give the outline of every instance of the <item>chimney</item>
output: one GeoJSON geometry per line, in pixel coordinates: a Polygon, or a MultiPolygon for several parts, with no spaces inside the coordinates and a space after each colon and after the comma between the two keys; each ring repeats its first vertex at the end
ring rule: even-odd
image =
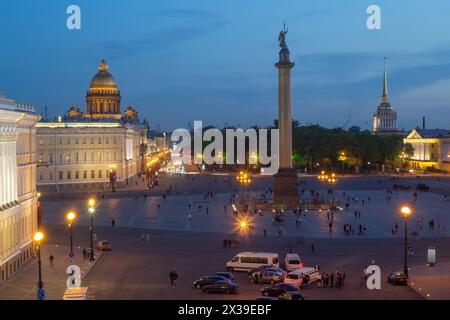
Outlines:
{"type": "Polygon", "coordinates": [[[425,116],[423,116],[422,121],[422,127],[424,131],[426,129],[425,122],[425,116]]]}

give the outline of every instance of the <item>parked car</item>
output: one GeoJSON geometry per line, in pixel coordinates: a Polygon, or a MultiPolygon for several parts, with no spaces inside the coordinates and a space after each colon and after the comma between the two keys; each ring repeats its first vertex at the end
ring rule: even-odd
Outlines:
{"type": "Polygon", "coordinates": [[[214,284],[206,285],[203,287],[202,291],[206,293],[217,293],[228,294],[237,293],[237,290],[238,286],[234,283],[228,280],[224,281],[218,281],[214,284]]]}
{"type": "Polygon", "coordinates": [[[388,283],[395,285],[407,285],[407,278],[404,273],[397,272],[393,272],[389,274],[387,278],[388,283]]]}
{"type": "Polygon", "coordinates": [[[260,296],[258,297],[254,300],[261,301],[270,301],[279,300],[275,297],[265,296],[260,296]]]}
{"type": "Polygon", "coordinates": [[[217,272],[211,275],[214,276],[221,276],[229,280],[234,281],[234,277],[233,273],[229,272],[217,272]]]}
{"type": "Polygon", "coordinates": [[[299,291],[299,288],[293,285],[282,283],[278,283],[280,284],[273,285],[269,287],[264,288],[260,290],[262,295],[265,296],[277,297],[286,292],[297,291],[299,291]]]}
{"type": "Polygon", "coordinates": [[[265,270],[270,270],[279,272],[285,275],[286,273],[287,275],[287,271],[279,267],[277,267],[269,265],[264,265],[259,267],[248,271],[249,276],[250,275],[256,272],[259,272],[265,270]]]}
{"type": "Polygon", "coordinates": [[[105,240],[101,240],[96,243],[96,249],[99,250],[103,251],[107,251],[111,250],[111,245],[109,241],[105,240]]]}
{"type": "Polygon", "coordinates": [[[418,185],[417,183],[416,190],[421,191],[429,191],[430,187],[428,185],[421,183],[419,183],[418,185]]]}
{"type": "Polygon", "coordinates": [[[287,291],[278,296],[278,300],[305,300],[305,299],[302,294],[298,291],[287,291]]]}
{"type": "Polygon", "coordinates": [[[217,276],[211,275],[213,276],[208,276],[202,277],[199,279],[193,282],[193,286],[198,289],[200,289],[207,285],[211,285],[214,284],[219,281],[229,281],[228,279],[222,276],[217,276]]]}
{"type": "Polygon", "coordinates": [[[260,271],[261,271],[267,268],[271,268],[273,266],[269,265],[263,265],[261,266],[260,266],[256,268],[248,270],[248,273],[249,275],[255,272],[260,271]]]}
{"type": "Polygon", "coordinates": [[[299,287],[306,286],[313,283],[317,281],[321,278],[321,274],[315,268],[309,267],[305,267],[303,268],[297,269],[287,274],[284,278],[284,283],[289,284],[291,284],[299,287]]]}
{"type": "Polygon", "coordinates": [[[297,254],[287,253],[284,260],[285,267],[287,271],[292,271],[296,269],[303,268],[304,266],[304,264],[301,259],[299,255],[297,254]]]}
{"type": "Polygon", "coordinates": [[[277,283],[283,282],[284,278],[284,274],[275,270],[267,269],[266,270],[255,272],[249,276],[249,281],[253,283],[269,283],[273,285],[277,283]]]}

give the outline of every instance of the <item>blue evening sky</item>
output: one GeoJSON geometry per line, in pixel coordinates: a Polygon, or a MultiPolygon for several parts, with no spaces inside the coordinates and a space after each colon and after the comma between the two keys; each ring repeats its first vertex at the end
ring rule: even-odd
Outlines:
{"type": "Polygon", "coordinates": [[[274,65],[279,51],[277,37],[285,19],[289,29],[287,40],[295,66],[293,70],[293,117],[303,123],[317,123],[329,127],[342,126],[350,116],[349,124],[368,128],[382,92],[383,57],[388,56],[390,101],[398,112],[398,127],[408,129],[421,124],[421,116],[426,115],[428,127],[450,128],[450,0],[424,0],[317,0],[313,1],[287,0],[63,0],[13,0],[0,2],[0,91],[19,101],[34,104],[41,113],[47,105],[50,115],[61,115],[73,104],[85,109],[85,94],[92,76],[96,73],[99,59],[106,59],[121,91],[122,97],[122,111],[129,103],[137,107],[141,117],[147,118],[152,126],[167,129],[186,127],[189,121],[203,120],[205,124],[246,126],[254,124],[268,125],[277,117],[277,74],[274,65]],[[71,3],[81,6],[82,31],[71,31],[66,28],[66,9],[71,3]],[[380,5],[382,12],[382,30],[369,31],[366,26],[366,8],[372,4],[380,5]]]}

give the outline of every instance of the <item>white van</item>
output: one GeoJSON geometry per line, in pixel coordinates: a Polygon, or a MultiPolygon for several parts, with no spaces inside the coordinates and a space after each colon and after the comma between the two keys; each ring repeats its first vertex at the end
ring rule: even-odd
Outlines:
{"type": "Polygon", "coordinates": [[[308,267],[302,267],[304,268],[297,269],[287,274],[284,279],[284,283],[291,284],[300,287],[304,285],[308,285],[317,281],[321,278],[320,272],[315,269],[316,268],[308,267]],[[305,276],[309,276],[309,280],[308,283],[304,283],[304,280],[305,276]]]}
{"type": "Polygon", "coordinates": [[[245,271],[255,269],[262,266],[267,265],[273,266],[275,267],[279,267],[279,259],[278,254],[274,253],[262,253],[248,252],[244,252],[238,254],[230,261],[226,263],[227,269],[231,271],[245,271]]]}
{"type": "Polygon", "coordinates": [[[286,270],[289,271],[291,271],[305,267],[304,266],[304,264],[298,254],[294,254],[291,253],[287,254],[284,260],[286,270]]]}

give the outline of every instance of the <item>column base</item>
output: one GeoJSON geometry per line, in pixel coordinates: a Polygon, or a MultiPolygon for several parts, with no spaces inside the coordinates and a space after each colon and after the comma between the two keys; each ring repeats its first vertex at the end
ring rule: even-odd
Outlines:
{"type": "Polygon", "coordinates": [[[273,208],[277,210],[283,209],[284,210],[291,210],[296,208],[299,204],[299,200],[297,184],[298,178],[296,171],[291,169],[280,169],[278,173],[274,177],[274,185],[273,204],[273,208]]]}

